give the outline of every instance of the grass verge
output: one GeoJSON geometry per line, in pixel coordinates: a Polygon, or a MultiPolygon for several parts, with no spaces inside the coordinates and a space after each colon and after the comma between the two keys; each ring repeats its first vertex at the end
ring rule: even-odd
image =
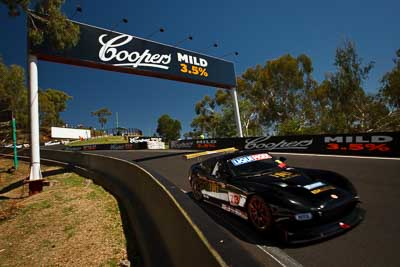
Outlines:
{"type": "Polygon", "coordinates": [[[80,146],[84,145],[103,144],[118,144],[127,143],[128,141],[122,136],[108,136],[106,137],[100,137],[92,138],[87,140],[79,141],[74,141],[69,143],[68,146],[80,146]]]}
{"type": "MultiPolygon", "coordinates": [[[[45,178],[50,182],[50,186],[44,188],[42,193],[29,197],[27,185],[21,182],[29,173],[29,167],[27,163],[21,162],[17,171],[13,174],[9,174],[4,171],[0,171],[0,266],[118,266],[120,261],[127,258],[126,243],[117,201],[101,187],[93,184],[92,181],[81,177],[76,174],[58,170],[58,174],[45,178]]],[[[0,166],[12,166],[12,160],[0,159],[0,166]]],[[[56,170],[57,168],[44,167],[43,172],[56,170]]]]}

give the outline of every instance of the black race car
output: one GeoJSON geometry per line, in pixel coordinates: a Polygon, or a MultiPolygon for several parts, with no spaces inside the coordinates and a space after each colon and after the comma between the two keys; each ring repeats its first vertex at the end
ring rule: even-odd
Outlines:
{"type": "Polygon", "coordinates": [[[267,233],[274,229],[278,231],[286,242],[297,243],[316,240],[334,235],[347,230],[358,224],[363,218],[363,210],[359,208],[360,200],[354,187],[345,177],[330,171],[292,168],[287,166],[284,158],[276,158],[264,151],[241,151],[233,153],[216,156],[195,164],[190,168],[189,177],[194,199],[198,201],[204,200],[240,217],[247,220],[260,232],[267,233]]]}

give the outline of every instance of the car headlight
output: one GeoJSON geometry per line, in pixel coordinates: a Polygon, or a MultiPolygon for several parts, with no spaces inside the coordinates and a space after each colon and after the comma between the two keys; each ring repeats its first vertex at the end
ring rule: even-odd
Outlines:
{"type": "Polygon", "coordinates": [[[296,220],[299,221],[311,220],[313,216],[312,215],[311,213],[298,213],[300,214],[296,214],[295,217],[296,220]]]}

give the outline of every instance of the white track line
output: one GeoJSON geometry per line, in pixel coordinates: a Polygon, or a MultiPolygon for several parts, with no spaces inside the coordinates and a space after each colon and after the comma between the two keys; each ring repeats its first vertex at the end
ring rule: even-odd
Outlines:
{"type": "Polygon", "coordinates": [[[328,157],[346,158],[363,159],[371,159],[390,160],[400,160],[400,158],[387,157],[376,157],[358,156],[354,156],[336,155],[316,154],[312,154],[296,153],[274,152],[270,152],[270,154],[281,154],[290,155],[309,156],[328,157]]]}
{"type": "Polygon", "coordinates": [[[301,267],[304,265],[302,265],[298,262],[289,256],[279,248],[267,246],[257,245],[258,248],[262,251],[267,254],[283,267],[301,267]]]}

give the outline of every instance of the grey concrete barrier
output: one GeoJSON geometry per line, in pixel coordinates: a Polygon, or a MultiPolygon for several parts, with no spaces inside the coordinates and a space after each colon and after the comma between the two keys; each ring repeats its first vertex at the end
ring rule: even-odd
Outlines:
{"type": "Polygon", "coordinates": [[[94,178],[96,182],[114,194],[122,203],[134,232],[137,244],[145,266],[228,266],[207,240],[199,229],[169,191],[166,186],[151,174],[136,164],[103,156],[73,152],[42,150],[41,154],[42,158],[68,163],[96,171],[99,175],[94,178]]]}

